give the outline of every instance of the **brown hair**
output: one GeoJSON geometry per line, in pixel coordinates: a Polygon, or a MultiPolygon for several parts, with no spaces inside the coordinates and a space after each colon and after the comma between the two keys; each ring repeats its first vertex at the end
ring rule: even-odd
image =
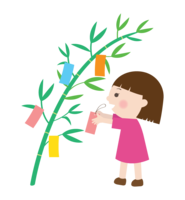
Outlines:
{"type": "Polygon", "coordinates": [[[122,75],[112,84],[114,85],[138,94],[143,95],[143,99],[147,99],[148,103],[145,107],[143,107],[137,117],[138,118],[150,121],[152,122],[152,121],[159,124],[160,122],[162,112],[163,100],[163,90],[160,84],[156,78],[149,74],[144,72],[134,71],[122,75]]]}

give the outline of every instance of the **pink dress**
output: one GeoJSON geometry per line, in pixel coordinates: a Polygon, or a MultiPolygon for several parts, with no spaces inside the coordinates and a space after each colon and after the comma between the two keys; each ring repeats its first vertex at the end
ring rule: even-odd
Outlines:
{"type": "Polygon", "coordinates": [[[113,119],[112,128],[119,129],[121,129],[121,131],[118,146],[116,157],[116,159],[122,162],[129,163],[138,163],[143,162],[149,160],[149,159],[145,142],[142,130],[140,125],[137,119],[133,119],[123,118],[120,117],[115,114],[113,114],[113,119]]]}

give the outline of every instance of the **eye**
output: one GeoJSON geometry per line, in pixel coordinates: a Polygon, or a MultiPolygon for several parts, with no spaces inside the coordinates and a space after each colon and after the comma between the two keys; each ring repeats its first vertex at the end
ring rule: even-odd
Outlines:
{"type": "Polygon", "coordinates": [[[115,93],[114,96],[117,97],[119,96],[119,93],[115,93]]]}

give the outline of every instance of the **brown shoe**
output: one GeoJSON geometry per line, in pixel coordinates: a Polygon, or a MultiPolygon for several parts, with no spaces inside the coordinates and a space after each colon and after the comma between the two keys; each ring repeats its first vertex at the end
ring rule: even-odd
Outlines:
{"type": "Polygon", "coordinates": [[[131,185],[136,187],[139,186],[143,186],[143,179],[138,180],[134,179],[136,180],[133,180],[131,185]]]}
{"type": "Polygon", "coordinates": [[[117,177],[114,181],[115,184],[120,185],[126,185],[126,179],[118,178],[117,177]]]}

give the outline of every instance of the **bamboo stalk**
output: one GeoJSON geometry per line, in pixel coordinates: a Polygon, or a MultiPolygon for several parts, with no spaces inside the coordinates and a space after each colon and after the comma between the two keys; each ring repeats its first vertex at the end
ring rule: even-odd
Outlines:
{"type": "Polygon", "coordinates": [[[108,48],[112,45],[121,40],[129,36],[136,34],[138,32],[134,32],[129,34],[121,36],[122,37],[117,38],[109,43],[107,44],[98,51],[84,64],[73,78],[64,92],[60,98],[52,114],[47,126],[41,142],[35,162],[32,174],[30,185],[35,185],[37,174],[41,158],[44,148],[46,142],[50,131],[56,116],[65,98],[72,87],[78,78],[81,74],[87,67],[96,57],[97,53],[98,55],[101,54],[105,49],[106,51],[106,47],[108,48]],[[64,94],[66,95],[63,95],[64,94]]]}

